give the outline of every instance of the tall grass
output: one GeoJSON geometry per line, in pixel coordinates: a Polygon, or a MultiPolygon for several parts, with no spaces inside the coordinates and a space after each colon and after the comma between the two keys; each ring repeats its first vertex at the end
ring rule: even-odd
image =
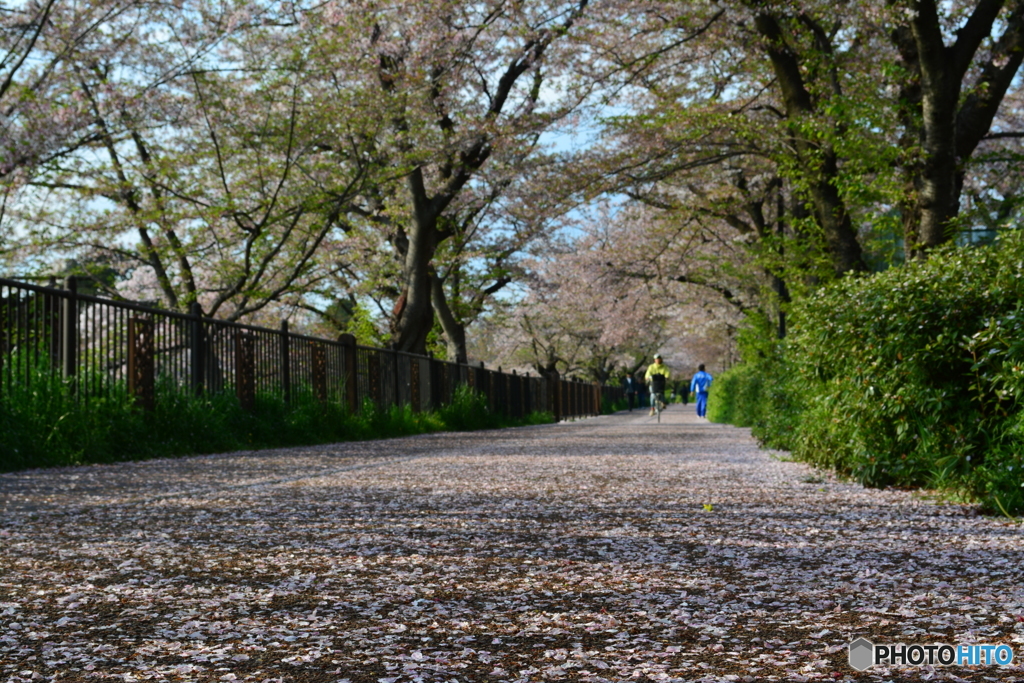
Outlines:
{"type": "Polygon", "coordinates": [[[601,414],[611,414],[623,410],[628,410],[629,406],[628,399],[624,396],[613,401],[606,396],[602,396],[601,401],[601,414]]]}
{"type": "Polygon", "coordinates": [[[408,405],[381,409],[368,400],[357,415],[339,406],[310,400],[287,403],[277,396],[258,396],[253,412],[243,410],[234,396],[224,394],[195,396],[166,383],[158,383],[155,410],[150,413],[137,409],[123,384],[114,385],[106,397],[76,398],[67,383],[38,371],[29,384],[13,384],[0,391],[0,471],[93,463],[99,463],[251,449],[305,445],[343,441],[376,439],[440,431],[463,431],[552,422],[550,413],[534,413],[519,421],[488,411],[484,397],[460,386],[452,404],[428,413],[414,413],[408,405]]]}

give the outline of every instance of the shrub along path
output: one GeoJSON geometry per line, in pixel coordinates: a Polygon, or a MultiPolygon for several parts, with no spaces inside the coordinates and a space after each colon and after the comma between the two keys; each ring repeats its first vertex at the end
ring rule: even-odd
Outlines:
{"type": "Polygon", "coordinates": [[[302,448],[0,475],[0,680],[294,681],[298,682],[734,680],[1024,680],[1021,667],[876,668],[860,675],[848,666],[846,644],[860,635],[882,642],[1008,643],[1024,656],[1023,539],[1020,528],[961,506],[935,504],[905,492],[870,490],[838,482],[757,449],[745,430],[698,421],[687,407],[672,406],[658,426],[643,413],[624,413],[567,424],[302,448]]]}

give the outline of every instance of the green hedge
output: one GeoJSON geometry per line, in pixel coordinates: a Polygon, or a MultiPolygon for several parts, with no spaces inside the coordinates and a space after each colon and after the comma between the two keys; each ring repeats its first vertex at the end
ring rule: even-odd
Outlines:
{"type": "Polygon", "coordinates": [[[727,423],[743,427],[750,427],[762,418],[765,407],[765,387],[762,375],[754,364],[741,364],[721,373],[713,380],[714,399],[709,396],[708,411],[708,420],[715,422],[727,423]]]}
{"type": "Polygon", "coordinates": [[[791,336],[771,353],[754,354],[754,362],[731,371],[732,379],[716,392],[724,420],[753,424],[756,435],[769,445],[787,448],[801,460],[828,467],[870,486],[925,486],[960,492],[982,502],[989,511],[1024,511],[1021,468],[1024,463],[1024,414],[1020,400],[1024,391],[1024,240],[1017,234],[990,248],[948,248],[935,253],[927,260],[868,276],[848,277],[808,297],[793,307],[791,336]]]}
{"type": "Polygon", "coordinates": [[[794,436],[805,396],[798,382],[793,380],[793,369],[787,358],[785,344],[776,339],[773,324],[763,318],[751,316],[745,329],[741,331],[739,341],[748,360],[719,375],[715,379],[709,399],[708,416],[710,421],[751,427],[753,436],[764,446],[791,451],[795,446],[794,436]]]}

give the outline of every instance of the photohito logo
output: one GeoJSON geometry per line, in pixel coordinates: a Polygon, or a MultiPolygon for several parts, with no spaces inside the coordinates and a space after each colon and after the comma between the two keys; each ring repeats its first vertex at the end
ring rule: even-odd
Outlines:
{"type": "Polygon", "coordinates": [[[876,645],[866,638],[859,638],[849,644],[849,664],[858,671],[864,671],[874,665],[911,666],[931,665],[984,666],[1005,666],[1013,663],[1014,653],[1010,646],[1003,644],[994,645],[986,644],[954,645],[942,644],[894,644],[876,645]]]}

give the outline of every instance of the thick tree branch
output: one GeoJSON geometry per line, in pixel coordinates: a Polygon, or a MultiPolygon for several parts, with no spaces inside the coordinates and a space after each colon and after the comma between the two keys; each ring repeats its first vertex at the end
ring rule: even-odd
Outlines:
{"type": "Polygon", "coordinates": [[[979,79],[961,106],[956,118],[956,155],[958,159],[966,159],[973,153],[979,143],[986,135],[1007,91],[1016,75],[1024,58],[1024,4],[1018,3],[1007,18],[1004,31],[996,42],[989,57],[982,66],[979,79]]]}
{"type": "MultiPolygon", "coordinates": [[[[951,72],[951,76],[958,81],[962,80],[982,43],[991,33],[994,23],[1003,7],[1005,0],[979,0],[975,8],[965,25],[957,31],[957,37],[949,52],[951,72]]],[[[934,5],[926,5],[929,11],[934,11],[934,5]]]]}

